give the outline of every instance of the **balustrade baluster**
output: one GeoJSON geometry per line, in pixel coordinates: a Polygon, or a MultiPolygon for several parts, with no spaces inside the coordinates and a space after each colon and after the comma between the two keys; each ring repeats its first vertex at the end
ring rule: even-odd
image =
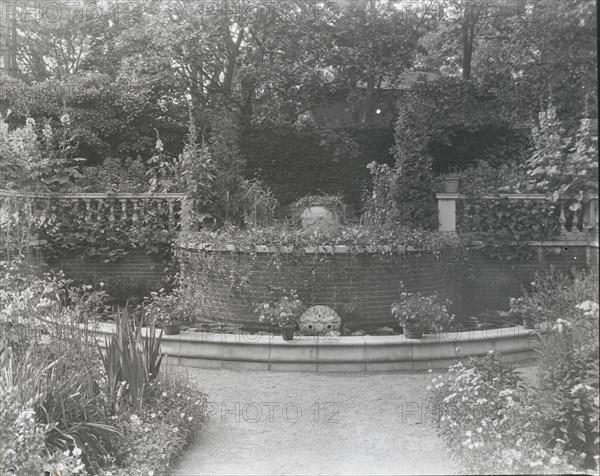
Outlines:
{"type": "Polygon", "coordinates": [[[170,229],[175,229],[176,225],[176,221],[174,211],[174,201],[172,200],[168,200],[168,214],[169,212],[168,219],[170,229]]]}
{"type": "Polygon", "coordinates": [[[564,211],[565,204],[561,202],[559,204],[560,208],[560,212],[559,221],[561,228],[561,233],[566,232],[566,228],[565,226],[566,222],[565,209],[564,211]]]}
{"type": "Polygon", "coordinates": [[[85,203],[86,213],[85,217],[86,221],[90,221],[91,219],[91,201],[88,199],[84,199],[85,203]]]}
{"type": "Polygon", "coordinates": [[[121,220],[124,221],[127,219],[126,206],[127,208],[127,200],[125,199],[120,199],[121,205],[121,220]]]}
{"type": "Polygon", "coordinates": [[[109,222],[111,222],[111,223],[115,221],[114,208],[114,201],[111,200],[109,203],[110,213],[109,218],[109,222]]]}
{"type": "Polygon", "coordinates": [[[139,216],[138,212],[139,206],[138,200],[134,199],[132,200],[134,209],[133,211],[132,220],[133,222],[137,222],[139,220],[139,216]]]}

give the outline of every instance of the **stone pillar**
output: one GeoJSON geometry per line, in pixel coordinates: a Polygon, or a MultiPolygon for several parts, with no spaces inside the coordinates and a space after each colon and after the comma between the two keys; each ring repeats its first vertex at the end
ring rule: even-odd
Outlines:
{"type": "Polygon", "coordinates": [[[457,194],[450,194],[440,193],[436,195],[438,205],[439,231],[450,232],[456,232],[456,201],[460,196],[457,194]]]}

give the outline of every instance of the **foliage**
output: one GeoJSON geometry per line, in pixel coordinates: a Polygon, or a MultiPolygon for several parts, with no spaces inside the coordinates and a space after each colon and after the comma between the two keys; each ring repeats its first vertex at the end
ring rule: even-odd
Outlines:
{"type": "Polygon", "coordinates": [[[0,198],[0,240],[1,252],[4,258],[8,261],[22,257],[27,256],[31,248],[31,241],[36,234],[43,226],[46,220],[46,208],[45,204],[40,202],[34,203],[27,199],[22,197],[1,195],[0,198]]]}
{"type": "Polygon", "coordinates": [[[498,354],[491,352],[483,358],[469,358],[466,362],[460,362],[450,368],[448,376],[435,377],[429,389],[429,397],[434,408],[440,434],[467,472],[471,473],[494,474],[503,473],[528,474],[572,472],[576,469],[566,459],[575,455],[564,450],[560,445],[553,449],[547,448],[540,433],[541,418],[540,409],[535,398],[524,386],[521,378],[512,365],[502,363],[498,354]]]}
{"type": "Polygon", "coordinates": [[[392,304],[391,310],[392,314],[398,321],[401,326],[415,325],[424,331],[440,331],[445,329],[451,324],[454,319],[453,315],[449,314],[448,308],[451,304],[448,300],[444,301],[440,300],[436,293],[431,296],[424,296],[419,293],[414,293],[408,292],[403,283],[400,288],[400,298],[392,304]]]}
{"type": "MultiPolygon", "coordinates": [[[[14,362],[12,351],[6,348],[0,348],[0,355],[0,425],[0,434],[2,438],[3,444],[0,448],[0,469],[3,473],[24,474],[40,474],[43,470],[53,474],[59,472],[67,476],[74,474],[87,474],[80,458],[81,449],[76,447],[71,451],[48,453],[45,443],[49,433],[55,430],[55,424],[36,425],[34,407],[39,403],[40,395],[36,395],[30,400],[25,402],[21,401],[19,393],[22,387],[15,375],[14,362]]],[[[38,382],[41,378],[42,369],[37,369],[38,374],[21,376],[30,379],[27,383],[38,382]]]]}
{"type": "Polygon", "coordinates": [[[589,0],[578,0],[539,2],[528,4],[494,4],[474,3],[462,0],[443,0],[436,3],[435,23],[421,42],[422,48],[417,64],[422,70],[436,72],[445,76],[460,76],[483,81],[501,92],[514,109],[521,108],[535,112],[540,108],[539,98],[553,94],[560,111],[575,128],[579,112],[589,103],[597,102],[596,71],[592,64],[597,41],[595,4],[589,0]]]}
{"type": "Polygon", "coordinates": [[[22,262],[14,261],[10,262],[0,262],[0,282],[3,286],[0,290],[0,321],[17,324],[43,317],[49,313],[61,313],[74,321],[87,322],[100,312],[106,311],[106,294],[102,289],[94,290],[90,285],[82,284],[78,286],[74,285],[72,280],[66,279],[62,271],[49,271],[40,276],[35,276],[34,272],[41,274],[40,270],[32,269],[22,262]]]}
{"type": "MultiPolygon", "coordinates": [[[[590,118],[583,119],[575,139],[566,136],[561,124],[557,117],[556,108],[550,104],[547,110],[540,113],[539,118],[540,126],[533,129],[533,135],[535,148],[526,165],[531,190],[544,192],[553,196],[554,201],[561,197],[571,198],[586,193],[598,193],[598,156],[597,131],[592,130],[590,118]]],[[[570,211],[577,211],[578,207],[573,205],[570,211]]]]}
{"type": "Polygon", "coordinates": [[[347,207],[343,202],[340,196],[336,195],[308,195],[301,198],[293,204],[292,211],[292,222],[299,224],[301,224],[302,219],[301,217],[303,212],[308,208],[312,206],[321,206],[337,217],[340,222],[343,223],[347,221],[348,217],[347,207]]]}
{"type": "Polygon", "coordinates": [[[393,144],[393,134],[389,127],[380,127],[365,125],[324,125],[313,122],[304,122],[300,124],[249,124],[241,130],[241,153],[245,161],[243,176],[248,179],[258,176],[272,191],[274,196],[283,205],[288,205],[308,194],[315,195],[323,194],[340,195],[343,201],[358,210],[360,206],[361,191],[369,180],[369,174],[365,167],[370,161],[377,160],[383,163],[393,163],[393,158],[388,151],[393,144]]]}
{"type": "Polygon", "coordinates": [[[75,182],[82,192],[89,193],[104,193],[108,192],[121,193],[144,193],[148,191],[149,185],[146,176],[146,168],[139,157],[135,159],[128,157],[123,160],[116,157],[108,157],[99,165],[81,167],[80,172],[82,177],[75,182]]]}
{"type": "MultiPolygon", "coordinates": [[[[378,254],[391,266],[401,266],[408,252],[429,253],[439,259],[447,253],[455,253],[461,242],[455,234],[422,232],[395,227],[370,227],[355,225],[334,225],[324,228],[300,228],[291,222],[279,222],[271,226],[253,229],[223,228],[215,232],[204,230],[181,238],[178,243],[178,257],[182,263],[193,262],[201,272],[194,274],[194,287],[202,294],[209,295],[215,283],[225,286],[235,296],[240,296],[247,302],[249,314],[269,297],[273,303],[282,296],[282,289],[294,289],[305,304],[315,302],[324,282],[347,279],[354,275],[351,264],[362,260],[365,253],[378,254]],[[253,285],[252,276],[259,269],[262,277],[259,286],[253,285]]],[[[335,290],[329,299],[332,305],[338,309],[343,317],[355,312],[353,297],[335,290]]],[[[198,313],[208,319],[223,319],[223,316],[214,316],[204,300],[196,298],[192,302],[198,313]]]]}
{"type": "Polygon", "coordinates": [[[0,123],[0,189],[9,190],[39,189],[42,185],[42,179],[47,171],[48,163],[48,158],[43,156],[42,150],[39,145],[35,127],[35,121],[29,118],[26,122],[24,127],[18,127],[11,130],[7,121],[10,110],[7,115],[0,123]]]}
{"type": "Polygon", "coordinates": [[[465,190],[469,196],[459,212],[459,228],[462,233],[476,233],[488,247],[497,247],[501,243],[515,247],[517,251],[508,255],[508,260],[527,255],[527,241],[546,241],[562,232],[561,211],[564,212],[565,228],[570,232],[577,217],[579,230],[583,230],[584,194],[597,193],[597,134],[592,131],[590,119],[583,119],[576,140],[567,137],[556,115],[556,109],[552,106],[540,115],[540,128],[533,129],[534,147],[531,157],[525,164],[508,169],[506,176],[501,179],[499,172],[490,179],[480,176],[485,168],[476,169],[473,183],[465,190]],[[497,192],[546,193],[548,200],[525,200],[513,201],[506,198],[482,199],[478,195],[497,192]]]}
{"type": "Polygon", "coordinates": [[[275,214],[279,204],[277,200],[272,195],[271,191],[258,179],[244,180],[243,185],[244,193],[243,198],[245,202],[243,206],[244,214],[244,224],[248,227],[264,226],[270,223],[274,220],[275,214]]]}
{"type": "Polygon", "coordinates": [[[598,364],[599,360],[598,295],[598,274],[594,271],[590,273],[579,272],[571,276],[562,276],[557,273],[536,276],[533,289],[523,297],[523,303],[537,318],[537,322],[545,332],[541,334],[537,351],[539,364],[538,376],[540,392],[540,399],[543,403],[544,430],[550,445],[561,445],[577,454],[584,454],[584,468],[594,468],[597,462],[599,434],[598,421],[598,364]]]}
{"type": "Polygon", "coordinates": [[[99,474],[103,476],[146,476],[150,474],[165,474],[171,471],[170,467],[181,454],[190,440],[199,434],[207,414],[207,396],[196,389],[196,383],[189,378],[185,371],[177,367],[169,366],[160,377],[149,383],[144,395],[144,404],[139,410],[127,409],[113,418],[113,422],[126,437],[116,456],[118,464],[105,467],[99,474]]]}
{"type": "MultiPolygon", "coordinates": [[[[106,375],[105,392],[109,401],[109,409],[117,413],[124,399],[128,399],[134,408],[139,409],[142,404],[143,392],[151,377],[149,373],[150,369],[155,369],[157,362],[159,368],[161,356],[156,354],[157,349],[153,342],[148,345],[142,346],[140,336],[141,328],[133,329],[129,319],[127,308],[123,311],[117,310],[115,317],[115,333],[105,340],[105,351],[100,353],[106,375]],[[139,348],[150,353],[149,354],[141,353],[139,348]]],[[[158,345],[158,349],[160,349],[161,332],[158,345]]]]}
{"type": "Polygon", "coordinates": [[[3,443],[1,450],[3,470],[13,469],[19,474],[37,474],[38,470],[48,470],[55,474],[101,474],[138,475],[165,471],[193,435],[197,434],[206,415],[206,396],[193,388],[181,372],[171,369],[168,374],[159,376],[161,366],[160,335],[151,327],[145,334],[149,337],[142,342],[142,329],[131,324],[125,313],[119,321],[117,334],[122,353],[116,357],[108,348],[110,364],[106,369],[94,335],[85,327],[74,322],[69,311],[60,305],[66,295],[59,286],[61,280],[52,276],[36,277],[17,266],[8,264],[2,270],[3,310],[7,296],[29,295],[29,301],[43,306],[30,306],[37,314],[27,314],[26,319],[3,321],[0,336],[0,430],[3,443]],[[136,375],[146,379],[140,388],[136,375]],[[121,378],[130,385],[121,386],[121,378]]]}
{"type": "Polygon", "coordinates": [[[274,325],[276,324],[282,327],[293,324],[296,324],[298,319],[306,309],[306,307],[298,297],[297,295],[292,293],[290,296],[286,295],[282,296],[275,302],[265,302],[260,304],[255,310],[255,312],[260,314],[260,322],[269,322],[274,325]]]}
{"type": "Polygon", "coordinates": [[[597,291],[598,285],[598,272],[562,275],[552,270],[547,274],[538,274],[522,300],[513,303],[513,309],[536,317],[541,330],[537,350],[537,379],[526,386],[511,364],[502,363],[499,356],[493,353],[483,358],[470,359],[451,368],[451,375],[435,377],[429,390],[438,418],[440,432],[453,452],[458,456],[468,472],[500,473],[570,473],[597,469],[599,432],[598,379],[599,344],[597,291]]]}
{"type": "Polygon", "coordinates": [[[548,270],[536,272],[532,281],[522,288],[522,297],[511,299],[511,310],[515,313],[532,320],[538,326],[545,328],[552,327],[559,318],[568,319],[574,312],[574,307],[583,302],[594,300],[597,294],[598,282],[597,273],[589,273],[573,269],[570,273],[561,272],[553,267],[548,270]]]}
{"type": "Polygon", "coordinates": [[[166,292],[163,287],[157,292],[150,292],[151,296],[145,299],[141,307],[141,313],[147,322],[158,323],[165,325],[187,325],[193,322],[194,318],[198,311],[198,307],[202,301],[202,297],[201,290],[196,288],[190,279],[183,279],[176,275],[172,292],[166,292]]]}
{"type": "Polygon", "coordinates": [[[47,249],[50,259],[57,258],[68,249],[70,253],[80,253],[86,259],[106,262],[119,260],[140,248],[147,253],[165,261],[170,259],[171,246],[177,231],[171,220],[172,216],[167,205],[153,200],[128,200],[125,205],[126,220],[123,220],[122,203],[117,199],[109,198],[95,202],[95,208],[88,208],[83,200],[68,200],[50,199],[46,222],[40,231],[39,238],[47,241],[47,249]]]}

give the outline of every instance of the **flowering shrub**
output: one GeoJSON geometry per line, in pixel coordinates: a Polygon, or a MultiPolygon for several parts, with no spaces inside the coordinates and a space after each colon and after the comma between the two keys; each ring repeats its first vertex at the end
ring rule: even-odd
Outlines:
{"type": "Polygon", "coordinates": [[[574,306],[541,335],[538,351],[539,359],[539,375],[540,399],[544,402],[543,411],[545,426],[552,444],[559,444],[576,453],[584,456],[584,468],[592,468],[596,467],[598,455],[599,427],[598,421],[599,409],[598,405],[599,397],[598,383],[600,376],[598,367],[600,357],[598,339],[598,303],[590,300],[586,300],[574,306]]]}
{"type": "Polygon", "coordinates": [[[76,447],[72,450],[49,452],[46,447],[45,442],[49,433],[54,429],[54,425],[44,425],[36,424],[35,413],[33,407],[36,403],[34,398],[23,405],[18,396],[19,388],[11,381],[3,378],[0,387],[0,439],[2,443],[0,447],[0,470],[2,474],[9,474],[9,470],[16,474],[22,474],[35,475],[47,470],[52,473],[58,469],[63,476],[87,474],[84,465],[81,461],[81,449],[76,447]]]}
{"type": "Polygon", "coordinates": [[[510,364],[502,364],[497,355],[491,354],[484,358],[457,364],[446,377],[438,377],[432,382],[430,396],[438,412],[440,431],[453,451],[469,472],[494,473],[570,473],[598,468],[599,417],[599,307],[597,301],[598,273],[576,273],[572,278],[554,272],[537,276],[523,299],[513,301],[513,308],[532,315],[547,324],[539,336],[537,351],[537,383],[526,389],[510,364]]]}
{"type": "Polygon", "coordinates": [[[163,287],[157,292],[151,292],[150,298],[146,298],[141,307],[141,313],[147,322],[159,323],[163,325],[173,325],[190,324],[193,320],[197,312],[201,299],[201,290],[192,286],[190,282],[180,279],[176,277],[177,284],[171,292],[166,292],[163,287]]]}
{"type": "Polygon", "coordinates": [[[530,319],[537,325],[551,328],[558,318],[566,318],[576,312],[576,306],[586,301],[593,302],[597,299],[598,281],[598,274],[589,274],[585,272],[573,270],[570,274],[560,272],[552,267],[550,270],[537,273],[529,285],[523,288],[523,297],[510,299],[511,312],[524,318],[530,319]]]}
{"type": "Polygon", "coordinates": [[[536,401],[523,385],[519,376],[511,365],[502,363],[499,356],[493,352],[482,358],[474,358],[451,367],[448,375],[433,378],[429,394],[436,413],[439,431],[455,457],[459,459],[468,474],[507,474],[571,473],[577,469],[567,461],[565,449],[559,445],[552,448],[546,447],[544,437],[540,432],[541,422],[541,413],[536,401]]]}
{"type": "Polygon", "coordinates": [[[90,320],[100,312],[107,311],[106,300],[108,295],[101,289],[96,291],[89,285],[72,286],[72,280],[66,279],[62,271],[47,272],[38,277],[27,271],[27,266],[17,261],[10,262],[0,262],[0,322],[7,321],[14,323],[19,323],[26,319],[41,318],[47,319],[58,315],[82,322],[90,320]]]}
{"type": "Polygon", "coordinates": [[[142,476],[168,474],[168,467],[182,451],[189,440],[198,434],[206,417],[207,396],[196,389],[194,382],[190,381],[182,370],[172,367],[159,378],[150,383],[144,395],[144,405],[138,410],[128,409],[113,417],[112,422],[127,437],[115,458],[120,462],[102,470],[100,474],[106,476],[142,476]]]}
{"type": "Polygon", "coordinates": [[[399,300],[394,302],[391,307],[391,312],[398,321],[401,326],[412,324],[419,326],[425,331],[437,331],[445,329],[453,321],[454,316],[449,313],[447,307],[451,304],[449,300],[441,301],[438,296],[437,293],[431,296],[424,296],[419,293],[411,293],[406,291],[403,285],[399,300]]]}
{"type": "Polygon", "coordinates": [[[68,297],[59,275],[31,276],[17,266],[4,264],[0,275],[2,286],[1,305],[4,312],[0,337],[0,461],[3,474],[13,468],[17,474],[39,474],[43,469],[55,474],[110,474],[129,475],[168,474],[167,467],[180,452],[191,436],[197,432],[205,415],[205,396],[179,373],[172,370],[166,375],[158,375],[161,357],[157,339],[140,341],[138,327],[128,345],[122,344],[131,334],[121,333],[121,345],[113,346],[110,366],[102,366],[102,358],[95,338],[87,328],[74,322],[78,308],[86,306],[88,301],[84,299],[68,305],[63,303],[68,297]],[[149,377],[136,388],[136,398],[119,398],[119,394],[129,396],[133,380],[127,358],[136,356],[143,367],[141,374],[149,377]]]}
{"type": "Polygon", "coordinates": [[[274,303],[270,303],[266,302],[259,305],[254,312],[261,314],[259,318],[261,322],[269,322],[283,327],[288,325],[295,324],[306,308],[306,307],[295,293],[290,296],[284,296],[274,303]]]}

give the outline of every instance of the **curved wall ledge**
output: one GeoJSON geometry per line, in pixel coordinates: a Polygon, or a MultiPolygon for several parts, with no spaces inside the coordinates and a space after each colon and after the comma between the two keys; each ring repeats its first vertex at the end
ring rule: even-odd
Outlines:
{"type": "MultiPolygon", "coordinates": [[[[173,336],[163,336],[162,349],[170,359],[181,365],[204,368],[223,368],[243,370],[329,372],[370,371],[414,371],[432,369],[444,369],[454,364],[459,357],[480,356],[492,351],[500,353],[505,361],[516,362],[531,362],[534,358],[535,346],[540,332],[520,327],[426,335],[420,340],[407,339],[403,336],[300,337],[288,342],[275,335],[215,334],[186,332],[173,336]]],[[[101,336],[113,334],[113,324],[99,323],[94,331],[101,336]]],[[[150,329],[144,328],[142,332],[146,336],[150,329]]]]}

